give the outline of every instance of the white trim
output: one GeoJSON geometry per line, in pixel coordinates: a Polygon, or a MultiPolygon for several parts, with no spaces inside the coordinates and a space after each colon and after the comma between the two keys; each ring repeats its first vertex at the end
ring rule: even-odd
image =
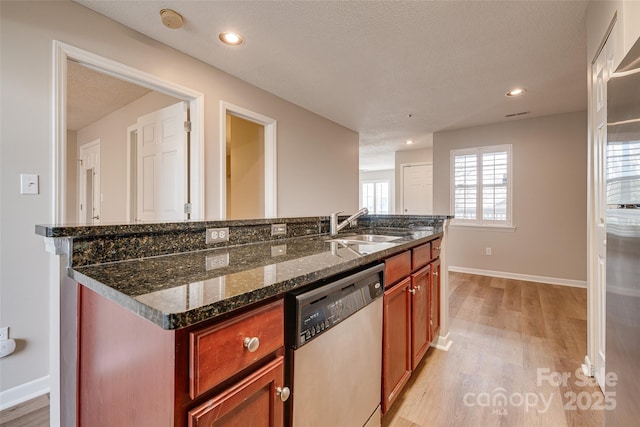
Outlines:
{"type": "Polygon", "coordinates": [[[449,350],[453,343],[450,336],[452,334],[448,333],[444,336],[440,334],[437,338],[437,339],[438,340],[431,344],[431,346],[443,351],[449,351],[449,350]]]}
{"type": "Polygon", "coordinates": [[[58,224],[63,223],[65,218],[65,205],[60,202],[65,200],[66,194],[65,184],[66,180],[66,97],[67,76],[66,61],[70,59],[101,73],[189,102],[192,125],[191,136],[191,164],[190,178],[192,211],[191,220],[204,220],[204,95],[189,88],[159,78],[153,75],[61,42],[54,40],[53,45],[54,52],[53,113],[54,138],[53,147],[54,170],[53,183],[53,223],[58,224]]]}
{"type": "Polygon", "coordinates": [[[501,278],[533,282],[555,285],[583,288],[587,288],[586,281],[570,279],[548,277],[506,272],[488,270],[471,268],[454,266],[449,266],[449,272],[456,272],[501,278]]]}
{"type": "Polygon", "coordinates": [[[584,357],[584,362],[581,366],[583,374],[588,377],[594,377],[594,366],[591,362],[588,355],[584,357]]]}
{"type": "Polygon", "coordinates": [[[131,135],[137,132],[137,125],[135,124],[127,127],[127,145],[126,184],[126,217],[127,221],[132,221],[132,216],[135,217],[132,213],[132,199],[133,177],[132,171],[133,167],[133,159],[131,158],[132,150],[132,144],[131,135]]]}
{"type": "Polygon", "coordinates": [[[50,384],[49,386],[50,379],[48,375],[0,392],[0,411],[7,409],[30,400],[37,397],[45,394],[50,391],[50,384]]]}
{"type": "Polygon", "coordinates": [[[264,165],[265,181],[264,185],[265,215],[266,218],[273,218],[277,217],[277,121],[274,119],[222,100],[220,102],[220,127],[219,150],[220,163],[219,172],[219,219],[226,219],[226,138],[227,132],[226,119],[227,113],[255,123],[264,126],[264,165]]]}
{"type": "Polygon", "coordinates": [[[457,224],[452,222],[449,228],[455,230],[457,229],[462,230],[485,231],[508,232],[515,232],[517,228],[516,226],[498,225],[482,225],[463,223],[459,223],[457,224]]]}
{"type": "MultiPolygon", "coordinates": [[[[411,162],[409,163],[404,163],[400,164],[400,184],[399,188],[400,192],[400,202],[399,213],[404,215],[404,170],[406,167],[425,166],[429,165],[433,166],[433,162],[411,162]]],[[[432,198],[431,202],[432,206],[432,212],[433,210],[433,189],[432,192],[432,198]]],[[[432,180],[431,184],[433,187],[433,169],[432,172],[432,180]]]]}
{"type": "MultiPolygon", "coordinates": [[[[67,83],[67,60],[72,60],[107,75],[166,94],[185,101],[189,102],[192,125],[191,136],[190,184],[191,188],[192,220],[204,220],[204,94],[156,77],[150,74],[53,39],[52,114],[52,151],[51,156],[53,160],[52,175],[52,200],[51,223],[60,224],[65,222],[66,180],[66,141],[67,120],[66,115],[67,101],[66,97],[67,83]]],[[[51,401],[50,406],[50,422],[53,427],[60,425],[60,303],[60,288],[62,284],[64,268],[60,266],[60,258],[55,256],[52,260],[49,288],[50,292],[50,382],[51,401]]]]}

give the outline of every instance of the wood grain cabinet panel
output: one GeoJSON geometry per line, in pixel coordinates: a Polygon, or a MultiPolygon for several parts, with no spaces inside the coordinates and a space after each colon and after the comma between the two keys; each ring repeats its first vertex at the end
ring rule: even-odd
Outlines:
{"type": "Polygon", "coordinates": [[[388,288],[397,282],[407,277],[411,272],[411,251],[406,251],[385,260],[385,272],[384,274],[385,288],[388,288]]]}
{"type": "Polygon", "coordinates": [[[430,264],[431,268],[430,289],[430,341],[435,342],[439,333],[440,325],[440,288],[441,262],[439,258],[430,264]]]}
{"type": "Polygon", "coordinates": [[[430,313],[432,308],[430,302],[429,296],[431,291],[430,286],[431,281],[430,266],[428,266],[411,275],[411,356],[411,369],[415,370],[418,364],[422,359],[428,350],[430,343],[430,313]]]}
{"type": "Polygon", "coordinates": [[[270,363],[208,401],[188,412],[188,427],[195,427],[213,426],[220,427],[232,426],[237,427],[245,426],[268,427],[282,426],[284,421],[284,402],[279,398],[278,389],[284,387],[284,357],[280,356],[270,363]]]}
{"type": "Polygon", "coordinates": [[[411,295],[409,291],[411,287],[411,279],[408,277],[403,281],[384,292],[383,314],[384,318],[383,327],[383,344],[382,411],[386,412],[391,406],[409,379],[411,374],[411,295]]]}
{"type": "Polygon", "coordinates": [[[213,387],[268,355],[284,346],[284,324],[283,299],[267,305],[211,327],[190,333],[190,397],[194,399],[213,387]],[[253,339],[257,339],[257,348],[252,348],[256,343],[253,339]]]}
{"type": "Polygon", "coordinates": [[[431,244],[429,241],[428,243],[418,246],[412,249],[412,271],[415,271],[427,265],[431,259],[431,244]]]}

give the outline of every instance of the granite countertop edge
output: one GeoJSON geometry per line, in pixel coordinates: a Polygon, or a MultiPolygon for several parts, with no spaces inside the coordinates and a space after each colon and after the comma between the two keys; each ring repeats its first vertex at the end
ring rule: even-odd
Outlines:
{"type": "Polygon", "coordinates": [[[355,259],[324,267],[262,287],[217,301],[204,306],[178,313],[166,313],[143,303],[131,296],[117,290],[112,287],[73,268],[69,268],[68,275],[74,280],[91,290],[126,309],[166,330],[174,330],[188,327],[272,298],[278,297],[294,289],[309,285],[317,281],[377,262],[413,247],[437,239],[443,235],[442,231],[435,231],[431,234],[419,237],[405,237],[391,247],[367,254],[355,259]]]}

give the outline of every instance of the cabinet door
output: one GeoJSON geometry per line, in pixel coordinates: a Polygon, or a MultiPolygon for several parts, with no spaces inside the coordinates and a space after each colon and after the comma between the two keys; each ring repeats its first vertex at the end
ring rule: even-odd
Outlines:
{"type": "Polygon", "coordinates": [[[283,426],[284,403],[280,396],[280,387],[284,388],[284,371],[283,364],[285,359],[281,356],[272,362],[212,399],[188,412],[189,427],[217,426],[243,426],[268,427],[283,426]]]}
{"type": "Polygon", "coordinates": [[[398,284],[387,290],[384,295],[383,348],[383,375],[382,380],[383,388],[382,411],[388,410],[410,377],[411,371],[411,349],[410,345],[411,339],[411,310],[410,306],[412,297],[409,291],[411,286],[411,278],[409,276],[398,284]]]}
{"type": "Polygon", "coordinates": [[[441,269],[440,267],[441,263],[439,258],[430,264],[431,268],[431,280],[430,303],[431,306],[430,311],[430,341],[436,342],[440,327],[440,279],[441,269]]]}
{"type": "Polygon", "coordinates": [[[430,314],[431,308],[429,299],[431,278],[430,270],[430,266],[428,266],[411,275],[411,288],[409,292],[411,293],[411,334],[412,338],[411,343],[411,367],[414,371],[428,349],[430,342],[430,314]]]}

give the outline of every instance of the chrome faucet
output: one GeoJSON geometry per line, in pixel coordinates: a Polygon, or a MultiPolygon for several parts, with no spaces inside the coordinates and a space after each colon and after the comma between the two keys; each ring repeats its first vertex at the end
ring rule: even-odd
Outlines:
{"type": "Polygon", "coordinates": [[[342,222],[338,224],[338,216],[342,211],[335,212],[330,214],[330,235],[332,236],[337,235],[339,231],[346,227],[348,225],[353,225],[353,222],[358,218],[369,213],[367,207],[362,207],[359,211],[352,215],[342,222]]]}

